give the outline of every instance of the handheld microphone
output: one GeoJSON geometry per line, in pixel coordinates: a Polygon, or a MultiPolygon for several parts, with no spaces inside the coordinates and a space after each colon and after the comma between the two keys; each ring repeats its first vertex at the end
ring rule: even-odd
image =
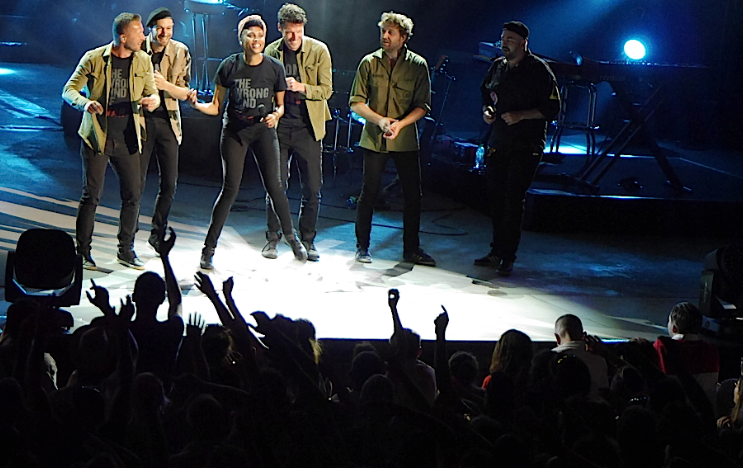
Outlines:
{"type": "Polygon", "coordinates": [[[259,118],[259,121],[263,121],[268,114],[268,112],[264,104],[259,104],[257,107],[258,114],[259,118]]]}

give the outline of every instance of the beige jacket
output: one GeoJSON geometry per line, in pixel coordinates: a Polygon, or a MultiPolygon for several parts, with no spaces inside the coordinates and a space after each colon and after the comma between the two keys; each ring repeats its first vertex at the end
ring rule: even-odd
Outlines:
{"type": "MultiPolygon", "coordinates": [[[[333,94],[332,79],[332,66],[330,53],[326,45],[320,41],[305,35],[297,55],[297,59],[301,82],[306,86],[305,101],[316,141],[322,140],[326,132],[324,123],[332,118],[327,101],[333,94]]],[[[277,59],[283,63],[283,37],[266,46],[264,53],[267,55],[277,59]]]]}
{"type": "MultiPolygon", "coordinates": [[[[189,50],[185,44],[171,39],[164,50],[163,58],[160,64],[160,72],[168,82],[182,88],[189,88],[191,73],[191,58],[189,50]]],[[[164,91],[165,102],[165,106],[168,112],[173,130],[179,144],[182,142],[182,130],[180,109],[178,99],[173,97],[168,93],[164,91]]],[[[151,38],[148,34],[144,49],[150,56],[152,55],[151,38]]]]}
{"type": "MultiPolygon", "coordinates": [[[[105,116],[108,109],[104,109],[104,117],[100,118],[84,110],[87,103],[91,101],[99,101],[102,97],[107,104],[111,85],[111,51],[113,43],[89,51],[84,54],[72,75],[64,86],[62,96],[64,100],[76,109],[84,112],[81,124],[78,133],[86,144],[97,153],[103,153],[105,147],[107,127],[107,120],[105,116]],[[87,87],[87,97],[80,93],[87,87]]],[[[129,81],[132,110],[140,153],[142,149],[142,141],[146,139],[146,127],[144,117],[145,108],[139,103],[142,98],[155,95],[159,102],[159,94],[155,84],[152,64],[149,56],[144,51],[137,51],[133,56],[129,81]]]]}

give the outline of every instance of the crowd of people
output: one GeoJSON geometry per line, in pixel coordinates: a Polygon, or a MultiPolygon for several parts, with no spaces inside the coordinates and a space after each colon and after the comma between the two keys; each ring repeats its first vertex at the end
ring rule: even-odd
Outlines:
{"type": "MultiPolygon", "coordinates": [[[[198,312],[183,318],[180,290],[168,260],[176,238],[174,231],[158,240],[165,275],[145,271],[137,278],[131,296],[112,306],[106,289],[92,282],[86,298],[101,311],[100,317],[68,334],[61,329],[54,310],[29,297],[12,303],[0,340],[0,467],[296,467],[300,466],[377,467],[734,467],[743,465],[742,382],[718,384],[719,358],[715,347],[699,338],[702,316],[693,304],[679,303],[669,314],[669,335],[654,342],[638,339],[610,347],[585,332],[578,316],[564,315],[555,322],[555,348],[542,349],[520,330],[507,330],[495,344],[488,372],[482,373],[476,357],[445,341],[449,317],[445,309],[432,323],[436,336],[433,360],[421,361],[421,336],[403,325],[404,314],[398,313],[399,291],[389,290],[388,302],[393,330],[388,343],[357,343],[349,362],[339,364],[337,356],[326,354],[311,322],[253,312],[247,321],[233,299],[233,278],[215,286],[208,275],[197,271],[194,284],[211,302],[222,323],[206,325],[198,312]],[[157,321],[157,310],[167,302],[167,320],[157,321]]],[[[412,304],[405,313],[416,313],[412,304]]]]}
{"type": "MultiPolygon", "coordinates": [[[[177,182],[178,147],[181,141],[179,100],[208,115],[224,114],[220,148],[225,176],[201,254],[201,270],[211,270],[218,239],[238,190],[249,147],[253,150],[267,194],[266,258],[277,258],[279,240],[289,243],[297,260],[320,260],[314,244],[322,181],[321,143],[330,114],[327,102],[333,91],[330,53],[323,42],[304,35],[307,14],[297,5],[285,4],[276,15],[281,38],[266,46],[267,25],[259,15],[246,16],[236,26],[241,52],[225,58],[216,72],[213,100],[204,103],[189,85],[191,61],[187,47],[174,39],[171,11],[158,7],[143,23],[141,15],[122,13],[112,23],[113,42],[87,52],[64,87],[64,100],[85,113],[80,128],[84,186],[76,224],[77,251],[86,269],[97,269],[90,247],[107,164],[113,165],[120,182],[121,205],[117,260],[128,268],[145,269],[133,248],[149,158],[156,156],[161,179],[149,242],[163,261],[164,277],[146,271],[136,281],[131,297],[112,307],[107,289],[93,283],[87,297],[102,315],[68,335],[59,327],[56,310],[27,298],[13,303],[0,339],[0,465],[14,467],[381,467],[743,467],[743,384],[719,385],[719,353],[699,336],[703,316],[691,303],[678,304],[669,314],[668,335],[654,342],[638,339],[610,347],[585,332],[578,316],[564,315],[555,322],[555,348],[541,350],[520,330],[507,330],[495,344],[488,372],[482,372],[475,356],[446,344],[449,317],[445,309],[431,325],[436,334],[434,359],[423,362],[420,336],[403,325],[398,309],[399,291],[388,292],[393,331],[387,344],[358,343],[350,360],[342,366],[324,351],[311,322],[253,312],[247,321],[232,298],[233,279],[223,282],[220,293],[204,271],[196,272],[196,286],[209,298],[222,323],[206,325],[198,313],[183,318],[180,292],[168,260],[176,235],[166,225],[177,182]],[[296,232],[285,191],[292,158],[299,167],[303,199],[296,232]],[[157,310],[168,300],[168,319],[157,321],[157,310]]],[[[417,121],[430,111],[430,81],[427,61],[407,48],[414,27],[410,17],[389,11],[380,18],[380,48],[361,59],[350,94],[349,106],[366,120],[360,143],[364,153],[364,175],[356,222],[356,262],[370,263],[372,217],[385,165],[393,159],[405,196],[403,258],[410,263],[435,267],[436,261],[419,247],[421,183],[417,121]]],[[[500,59],[495,59],[481,86],[483,119],[491,126],[487,157],[493,239],[490,252],[474,263],[510,276],[519,244],[524,197],[544,149],[547,124],[561,108],[555,79],[548,66],[528,50],[529,29],[519,21],[503,24],[500,59]]]]}

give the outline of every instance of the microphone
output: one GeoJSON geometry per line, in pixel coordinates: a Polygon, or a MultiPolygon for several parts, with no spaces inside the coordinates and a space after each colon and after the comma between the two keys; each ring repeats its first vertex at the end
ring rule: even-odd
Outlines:
{"type": "Polygon", "coordinates": [[[264,104],[259,104],[257,108],[258,113],[259,121],[263,121],[268,114],[268,112],[264,104]]]}

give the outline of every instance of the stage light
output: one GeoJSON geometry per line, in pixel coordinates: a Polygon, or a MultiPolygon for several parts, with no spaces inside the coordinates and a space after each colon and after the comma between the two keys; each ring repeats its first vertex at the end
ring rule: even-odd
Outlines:
{"type": "Polygon", "coordinates": [[[626,56],[632,60],[640,60],[644,58],[646,54],[646,48],[639,40],[633,39],[627,41],[624,45],[624,52],[626,56]]]}
{"type": "Polygon", "coordinates": [[[15,74],[15,71],[11,69],[7,68],[4,68],[0,67],[0,75],[8,75],[15,74]]]}
{"type": "Polygon", "coordinates": [[[44,305],[58,307],[78,305],[81,297],[83,275],[82,258],[76,251],[72,237],[64,231],[52,229],[30,229],[21,234],[15,250],[8,253],[5,275],[5,301],[14,302],[20,298],[29,297],[44,305]]]}
{"type": "Polygon", "coordinates": [[[726,335],[740,332],[743,327],[743,282],[743,245],[731,245],[714,250],[706,256],[700,284],[700,293],[699,308],[705,317],[705,328],[712,332],[726,335]]]}

